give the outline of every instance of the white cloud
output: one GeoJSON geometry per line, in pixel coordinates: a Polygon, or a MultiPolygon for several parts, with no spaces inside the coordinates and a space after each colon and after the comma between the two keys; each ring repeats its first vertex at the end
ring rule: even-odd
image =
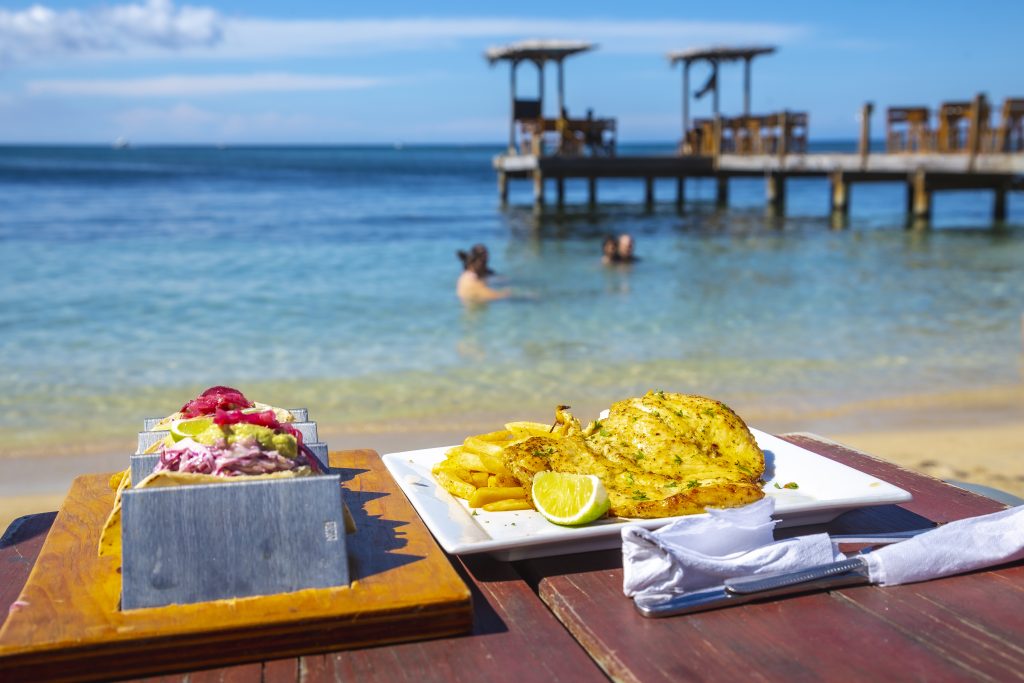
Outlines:
{"type": "Polygon", "coordinates": [[[274,72],[270,73],[199,75],[173,75],[143,78],[117,79],[40,80],[28,82],[27,89],[30,94],[73,95],[128,97],[165,97],[221,95],[262,92],[334,91],[366,88],[381,84],[384,80],[359,77],[313,75],[274,72]]]}
{"type": "Polygon", "coordinates": [[[0,10],[0,59],[7,61],[26,60],[31,58],[94,53],[129,53],[134,49],[147,47],[174,50],[197,46],[215,45],[222,37],[221,16],[211,8],[184,6],[176,8],[172,0],[146,0],[145,4],[130,4],[106,6],[86,11],[68,10],[59,12],[38,4],[21,11],[0,10]]]}
{"type": "Polygon", "coordinates": [[[448,48],[465,41],[505,42],[527,38],[568,38],[597,41],[608,51],[652,53],[695,45],[726,43],[785,43],[797,40],[809,32],[804,25],[766,22],[600,19],[477,18],[473,17],[335,20],[298,20],[224,16],[210,7],[176,6],[172,0],[146,0],[145,4],[112,5],[85,11],[72,10],[58,11],[39,5],[20,11],[0,10],[0,58],[7,61],[84,55],[117,59],[175,57],[250,59],[273,57],[369,53],[448,48]]]}

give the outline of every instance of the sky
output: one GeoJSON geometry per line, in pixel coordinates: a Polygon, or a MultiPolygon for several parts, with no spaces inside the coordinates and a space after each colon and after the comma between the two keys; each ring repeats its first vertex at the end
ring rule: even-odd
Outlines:
{"type": "MultiPolygon", "coordinates": [[[[571,116],[592,108],[597,116],[617,118],[620,143],[678,140],[681,126],[681,69],[668,65],[667,51],[714,45],[776,45],[778,53],[754,61],[752,110],[762,112],[785,109],[809,111],[811,139],[855,139],[861,104],[874,101],[873,137],[881,137],[886,105],[937,105],[984,92],[997,106],[1005,96],[1024,96],[1024,60],[1017,50],[1024,12],[1023,2],[794,2],[770,3],[735,0],[729,3],[560,1],[503,3],[399,1],[360,3],[319,0],[196,0],[195,5],[169,0],[118,1],[44,0],[40,5],[0,0],[0,143],[109,143],[120,137],[136,144],[334,144],[451,143],[500,144],[508,138],[508,64],[488,65],[482,54],[489,47],[537,37],[596,42],[597,49],[566,62],[566,101],[571,116]]],[[[720,77],[722,113],[739,113],[742,106],[742,68],[724,65],[720,77]]],[[[536,71],[525,64],[519,74],[520,97],[537,94],[536,71]]],[[[690,82],[698,87],[708,75],[706,65],[694,65],[690,82]]],[[[690,105],[692,116],[710,113],[709,96],[690,105]]],[[[553,106],[555,76],[550,70],[545,97],[553,106]]]]}

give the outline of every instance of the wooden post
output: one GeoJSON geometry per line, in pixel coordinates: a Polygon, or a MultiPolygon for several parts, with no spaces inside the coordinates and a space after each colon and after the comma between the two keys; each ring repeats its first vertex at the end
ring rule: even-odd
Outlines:
{"type": "Polygon", "coordinates": [[[507,152],[511,155],[516,153],[516,139],[515,130],[516,120],[515,113],[516,91],[516,73],[519,62],[516,60],[512,60],[511,65],[511,76],[510,80],[511,90],[509,143],[507,152]]]}
{"type": "Polygon", "coordinates": [[[565,203],[565,177],[558,177],[556,180],[556,196],[557,204],[559,209],[563,208],[565,203]]]}
{"type": "Polygon", "coordinates": [[[748,55],[744,59],[744,116],[750,116],[751,85],[751,65],[752,57],[748,55]]]}
{"type": "Polygon", "coordinates": [[[997,185],[994,190],[994,199],[993,218],[995,222],[1002,222],[1006,220],[1007,212],[1007,185],[997,185]]]}
{"type": "Polygon", "coordinates": [[[597,201],[597,180],[595,176],[588,176],[588,203],[591,209],[592,208],[596,207],[597,201]]]}
{"type": "Polygon", "coordinates": [[[676,206],[677,210],[682,210],[685,202],[685,176],[677,178],[676,206]]]}
{"type": "Polygon", "coordinates": [[[712,68],[712,74],[713,114],[716,119],[719,115],[719,90],[718,73],[719,69],[718,60],[711,60],[712,68]]]}
{"type": "Polygon", "coordinates": [[[920,168],[915,174],[913,178],[913,210],[912,215],[915,220],[926,224],[931,216],[931,211],[932,191],[928,186],[925,171],[920,168]]]}
{"type": "Polygon", "coordinates": [[[543,208],[545,198],[544,195],[545,190],[544,177],[541,170],[539,168],[533,171],[534,197],[534,205],[538,210],[543,208]]]}
{"type": "Polygon", "coordinates": [[[508,177],[505,171],[502,170],[498,172],[498,186],[500,202],[503,206],[508,204],[509,187],[508,189],[508,177]]]}
{"type": "Polygon", "coordinates": [[[645,177],[645,207],[649,210],[653,208],[654,202],[654,181],[653,177],[645,177]]]}
{"type": "Polygon", "coordinates": [[[913,215],[914,209],[914,197],[915,191],[913,179],[911,176],[906,183],[906,213],[908,217],[913,215]]]}
{"type": "Polygon", "coordinates": [[[778,150],[778,155],[781,161],[785,156],[787,152],[789,134],[788,125],[788,112],[784,110],[780,116],[780,126],[778,150]]]}
{"type": "Polygon", "coordinates": [[[712,150],[712,155],[714,159],[716,168],[717,168],[717,160],[721,153],[722,145],[722,119],[716,114],[714,118],[712,127],[713,131],[712,150]]]}
{"type": "Polygon", "coordinates": [[[724,208],[728,206],[728,197],[729,193],[728,176],[719,173],[716,177],[716,206],[720,208],[724,208]]]}
{"type": "Polygon", "coordinates": [[[971,118],[970,127],[968,133],[968,148],[970,156],[969,166],[969,170],[974,171],[976,158],[981,148],[981,140],[983,131],[981,117],[986,108],[985,98],[984,94],[979,93],[973,99],[971,106],[971,118]]]}
{"type": "Polygon", "coordinates": [[[836,171],[831,174],[831,210],[833,214],[848,215],[849,211],[849,183],[841,171],[836,171]]]}
{"type": "Polygon", "coordinates": [[[560,58],[557,62],[558,68],[558,79],[557,83],[558,89],[558,115],[560,119],[565,111],[564,94],[564,61],[560,58]]]}
{"type": "Polygon", "coordinates": [[[861,159],[861,168],[866,170],[870,148],[870,122],[873,111],[873,102],[866,102],[862,107],[860,118],[861,127],[860,128],[859,151],[861,159]]]}
{"type": "Polygon", "coordinates": [[[690,95],[689,78],[690,61],[687,60],[683,62],[683,124],[682,139],[684,143],[690,126],[689,107],[689,99],[690,95]]]}
{"type": "Polygon", "coordinates": [[[769,212],[778,216],[784,212],[785,204],[785,175],[779,172],[771,172],[766,175],[766,196],[769,212]]]}

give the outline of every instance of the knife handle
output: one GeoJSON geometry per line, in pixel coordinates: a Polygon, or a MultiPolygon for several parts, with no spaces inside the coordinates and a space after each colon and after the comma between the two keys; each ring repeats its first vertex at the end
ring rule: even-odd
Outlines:
{"type": "Polygon", "coordinates": [[[856,556],[839,561],[800,570],[772,574],[758,575],[726,579],[723,585],[728,592],[741,594],[760,593],[786,587],[844,575],[850,572],[859,573],[866,581],[867,575],[867,564],[863,556],[856,556]]]}
{"type": "Polygon", "coordinates": [[[747,577],[728,581],[744,586],[757,580],[764,582],[759,590],[742,592],[733,590],[726,586],[721,586],[671,598],[646,598],[639,596],[634,600],[636,609],[645,617],[665,617],[699,612],[786,595],[858,585],[869,584],[864,561],[850,562],[859,558],[851,559],[798,572],[793,572],[768,578],[776,580],[770,586],[763,577],[747,577]],[[793,575],[800,575],[800,581],[779,581],[793,575]]]}

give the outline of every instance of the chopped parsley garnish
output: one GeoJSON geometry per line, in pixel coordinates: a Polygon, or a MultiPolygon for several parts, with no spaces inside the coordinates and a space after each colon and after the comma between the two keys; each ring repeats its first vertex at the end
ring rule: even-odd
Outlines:
{"type": "Polygon", "coordinates": [[[633,500],[642,501],[647,500],[647,496],[641,491],[638,490],[633,492],[632,498],[633,500]]]}
{"type": "Polygon", "coordinates": [[[687,484],[687,488],[690,489],[695,488],[699,485],[699,481],[697,480],[690,480],[687,484]]]}

